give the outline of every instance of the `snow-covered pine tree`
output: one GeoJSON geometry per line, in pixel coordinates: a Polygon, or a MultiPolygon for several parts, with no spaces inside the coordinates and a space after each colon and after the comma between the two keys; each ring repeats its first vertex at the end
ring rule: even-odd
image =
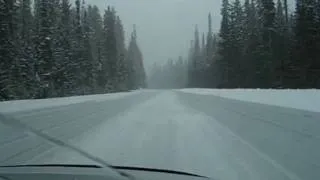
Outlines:
{"type": "Polygon", "coordinates": [[[108,7],[106,11],[105,9],[103,24],[104,24],[103,35],[103,50],[102,48],[103,56],[103,60],[102,64],[104,73],[105,74],[104,81],[104,87],[106,91],[111,92],[116,91],[116,87],[117,65],[117,57],[118,59],[117,46],[115,32],[115,25],[116,19],[115,10],[109,6],[108,7]]]}
{"type": "Polygon", "coordinates": [[[56,96],[61,96],[72,95],[73,90],[76,85],[74,81],[75,77],[74,72],[74,68],[72,60],[72,56],[73,54],[71,44],[71,36],[72,32],[71,19],[71,5],[69,0],[62,0],[61,4],[58,6],[62,9],[58,12],[60,13],[58,17],[57,24],[57,29],[54,53],[55,59],[55,65],[57,70],[56,91],[56,96]]]}
{"type": "Polygon", "coordinates": [[[305,88],[320,87],[319,76],[320,62],[318,57],[319,49],[317,46],[318,34],[317,29],[316,12],[317,2],[313,0],[297,0],[296,5],[295,18],[296,16],[295,34],[294,63],[294,68],[299,76],[295,79],[296,83],[295,82],[296,87],[305,88]]]}
{"type": "Polygon", "coordinates": [[[216,61],[215,65],[214,65],[217,72],[215,73],[216,75],[216,79],[217,87],[226,87],[226,86],[229,81],[229,67],[230,55],[228,47],[229,47],[230,43],[229,39],[230,33],[230,14],[229,9],[230,5],[228,0],[223,0],[222,3],[221,15],[222,17],[219,36],[220,36],[220,40],[218,48],[218,52],[220,56],[220,58],[216,61]]]}
{"type": "Polygon", "coordinates": [[[142,53],[138,45],[137,40],[137,34],[136,29],[134,24],[133,32],[131,34],[131,38],[128,49],[127,59],[129,66],[129,78],[128,85],[129,89],[135,89],[144,88],[147,86],[146,81],[146,74],[145,72],[142,53]]]}
{"type": "Polygon", "coordinates": [[[127,51],[125,45],[125,40],[124,29],[121,20],[119,16],[118,15],[116,19],[115,30],[116,40],[118,57],[117,58],[117,73],[116,77],[117,81],[117,88],[116,86],[117,91],[124,91],[128,90],[127,84],[128,78],[128,74],[129,72],[128,67],[128,63],[126,59],[126,55],[127,51]]]}
{"type": "Polygon", "coordinates": [[[90,33],[89,33],[91,49],[92,50],[93,64],[92,70],[93,76],[93,82],[94,92],[97,93],[102,92],[102,84],[101,87],[98,83],[99,73],[101,71],[100,66],[102,62],[102,55],[101,51],[102,47],[102,40],[101,42],[102,36],[102,20],[98,7],[89,5],[87,9],[88,13],[87,16],[90,29],[90,33]]]}
{"type": "Polygon", "coordinates": [[[243,62],[242,53],[244,45],[244,15],[242,7],[240,0],[236,0],[231,4],[230,9],[230,25],[229,23],[230,30],[229,28],[228,45],[229,43],[228,50],[229,54],[228,59],[229,57],[228,64],[228,77],[229,79],[227,85],[228,88],[233,88],[240,87],[240,84],[244,81],[243,78],[243,68],[245,65],[243,62]]]}
{"type": "Polygon", "coordinates": [[[31,0],[18,0],[17,17],[17,33],[15,41],[16,41],[17,55],[17,61],[15,62],[13,72],[15,80],[15,90],[16,95],[20,98],[31,98],[34,96],[35,86],[35,75],[34,66],[35,62],[34,59],[34,48],[32,38],[34,33],[32,25],[33,25],[33,16],[31,10],[31,0]]]}
{"type": "Polygon", "coordinates": [[[193,76],[194,78],[192,84],[194,84],[195,87],[199,87],[201,83],[201,72],[203,71],[203,67],[201,51],[200,42],[200,38],[199,31],[197,26],[196,24],[194,35],[194,46],[193,63],[193,76]]]}
{"type": "Polygon", "coordinates": [[[209,13],[208,18],[208,29],[207,38],[206,42],[207,40],[206,49],[207,47],[206,54],[207,52],[206,57],[207,61],[209,64],[212,60],[213,50],[213,45],[212,43],[213,39],[212,24],[212,18],[211,13],[209,13]]]}
{"type": "Polygon", "coordinates": [[[194,40],[191,40],[190,43],[188,54],[188,64],[187,68],[188,66],[187,77],[187,87],[193,87],[193,80],[194,78],[193,74],[194,64],[193,60],[194,54],[193,56],[194,52],[194,40]]]}
{"type": "Polygon", "coordinates": [[[136,58],[135,63],[137,68],[136,75],[137,78],[136,85],[137,88],[146,88],[147,86],[146,78],[146,74],[144,65],[144,61],[142,51],[141,51],[137,41],[137,32],[135,27],[134,25],[134,30],[133,32],[135,41],[135,50],[136,58]]]}
{"type": "MultiPolygon", "coordinates": [[[[206,68],[207,62],[207,50],[206,46],[205,33],[202,33],[201,48],[201,62],[202,62],[204,66],[203,67],[205,72],[207,69],[206,70],[207,66],[206,68]]],[[[203,79],[203,83],[204,81],[206,79],[203,79]]],[[[205,78],[204,76],[203,78],[205,78]]]]}
{"type": "Polygon", "coordinates": [[[211,13],[209,13],[208,18],[208,30],[206,40],[206,55],[205,59],[206,65],[206,81],[205,83],[207,87],[212,87],[213,84],[212,79],[213,73],[212,75],[214,61],[214,57],[213,57],[216,50],[214,48],[212,25],[212,18],[211,13]]]}
{"type": "Polygon", "coordinates": [[[38,8],[39,12],[37,12],[35,18],[39,23],[38,29],[35,31],[37,32],[36,37],[37,38],[36,43],[36,63],[35,67],[36,73],[36,77],[38,81],[39,88],[39,92],[37,94],[37,98],[44,98],[51,97],[54,89],[53,76],[53,68],[54,64],[53,51],[53,34],[52,29],[53,31],[52,17],[50,17],[50,13],[54,7],[52,7],[53,3],[49,0],[39,0],[38,8]]]}
{"type": "Polygon", "coordinates": [[[81,5],[81,1],[79,0],[75,0],[75,8],[73,8],[72,19],[73,23],[72,24],[72,39],[71,43],[72,51],[72,57],[74,76],[74,80],[73,78],[75,86],[73,94],[78,94],[78,95],[82,94],[86,94],[86,89],[84,81],[85,77],[85,71],[82,70],[85,68],[86,61],[83,56],[84,56],[84,51],[83,53],[84,48],[83,39],[83,28],[81,23],[82,21],[81,16],[82,18],[81,5]]]}
{"type": "Polygon", "coordinates": [[[289,19],[289,13],[288,4],[288,0],[283,0],[283,6],[284,10],[285,22],[288,23],[289,19]]]}
{"type": "Polygon", "coordinates": [[[82,19],[83,35],[82,39],[83,47],[82,51],[84,62],[84,63],[82,67],[82,70],[84,74],[83,80],[85,91],[86,94],[90,94],[94,92],[94,86],[95,88],[94,81],[94,68],[95,64],[92,53],[92,49],[90,41],[90,34],[91,32],[89,22],[88,14],[86,9],[84,7],[83,10],[83,21],[82,19]]]}
{"type": "Polygon", "coordinates": [[[0,100],[6,100],[18,98],[15,93],[15,79],[14,75],[12,71],[15,67],[15,64],[17,60],[16,53],[17,55],[16,42],[16,26],[15,22],[16,14],[15,15],[16,9],[16,1],[14,0],[7,1],[3,0],[0,0],[0,57],[1,61],[0,62],[0,100]]]}
{"type": "Polygon", "coordinates": [[[288,34],[288,25],[286,19],[285,10],[283,6],[282,0],[277,0],[276,6],[275,23],[275,37],[274,50],[273,55],[275,59],[272,64],[274,71],[275,76],[273,82],[274,86],[278,88],[284,87],[284,78],[286,61],[288,58],[289,47],[288,34]]]}
{"type": "Polygon", "coordinates": [[[275,5],[273,0],[257,0],[256,3],[257,28],[258,37],[257,35],[258,42],[255,49],[253,53],[253,57],[254,61],[253,63],[255,70],[253,87],[258,87],[263,88],[276,86],[273,84],[275,77],[274,79],[274,74],[273,61],[275,61],[274,52],[275,44],[275,5]]]}

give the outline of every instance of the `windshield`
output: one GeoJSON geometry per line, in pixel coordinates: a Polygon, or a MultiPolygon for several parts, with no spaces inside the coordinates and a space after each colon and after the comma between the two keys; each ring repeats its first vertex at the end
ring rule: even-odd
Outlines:
{"type": "Polygon", "coordinates": [[[109,166],[140,170],[153,168],[163,172],[182,172],[226,180],[264,180],[309,180],[320,179],[320,91],[320,0],[0,0],[0,166],[35,165],[77,165],[85,167],[109,166]]]}

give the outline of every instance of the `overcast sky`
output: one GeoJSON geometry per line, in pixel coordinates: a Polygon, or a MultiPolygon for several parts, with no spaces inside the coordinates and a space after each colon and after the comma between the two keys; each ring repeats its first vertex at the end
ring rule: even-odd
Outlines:
{"type": "Polygon", "coordinates": [[[197,24],[200,32],[207,32],[207,16],[210,11],[212,15],[213,29],[217,33],[219,29],[221,16],[220,17],[221,0],[86,0],[87,4],[94,4],[98,6],[102,12],[109,5],[114,6],[121,18],[125,27],[127,37],[127,41],[132,30],[133,24],[136,24],[138,35],[138,42],[143,53],[145,65],[148,70],[154,62],[164,62],[169,58],[177,58],[179,55],[186,56],[190,41],[193,37],[195,25],[197,24]]]}

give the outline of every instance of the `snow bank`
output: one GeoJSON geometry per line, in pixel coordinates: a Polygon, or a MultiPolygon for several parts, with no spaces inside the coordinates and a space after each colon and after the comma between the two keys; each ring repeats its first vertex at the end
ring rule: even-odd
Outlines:
{"type": "Polygon", "coordinates": [[[96,102],[121,98],[126,96],[129,95],[135,94],[141,92],[139,91],[134,91],[132,92],[126,92],[107,94],[90,95],[82,96],[76,96],[60,98],[41,99],[37,100],[22,100],[8,101],[0,102],[0,112],[3,113],[10,113],[14,112],[32,110],[51,107],[67,105],[86,102],[91,101],[96,101],[96,102]]]}
{"type": "Polygon", "coordinates": [[[320,112],[320,90],[313,89],[303,90],[298,90],[288,89],[284,90],[268,89],[183,89],[179,91],[197,94],[208,95],[212,95],[244,101],[279,106],[283,107],[287,107],[305,110],[317,112],[320,112]]]}

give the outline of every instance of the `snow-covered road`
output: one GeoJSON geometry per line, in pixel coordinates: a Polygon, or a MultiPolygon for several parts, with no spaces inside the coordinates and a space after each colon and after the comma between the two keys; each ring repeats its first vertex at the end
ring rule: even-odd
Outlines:
{"type": "MultiPolygon", "coordinates": [[[[198,174],[224,180],[244,179],[249,180],[265,180],[269,179],[284,180],[288,179],[301,180],[320,179],[320,113],[253,103],[223,98],[211,95],[203,95],[171,90],[165,91],[144,91],[140,93],[133,93],[122,97],[100,101],[87,101],[73,104],[20,112],[7,112],[3,114],[21,121],[49,135],[70,143],[93,155],[103,159],[112,165],[138,166],[179,170],[198,174]]],[[[72,151],[57,147],[31,134],[0,124],[0,164],[35,163],[93,163],[93,162],[72,151]]]]}

